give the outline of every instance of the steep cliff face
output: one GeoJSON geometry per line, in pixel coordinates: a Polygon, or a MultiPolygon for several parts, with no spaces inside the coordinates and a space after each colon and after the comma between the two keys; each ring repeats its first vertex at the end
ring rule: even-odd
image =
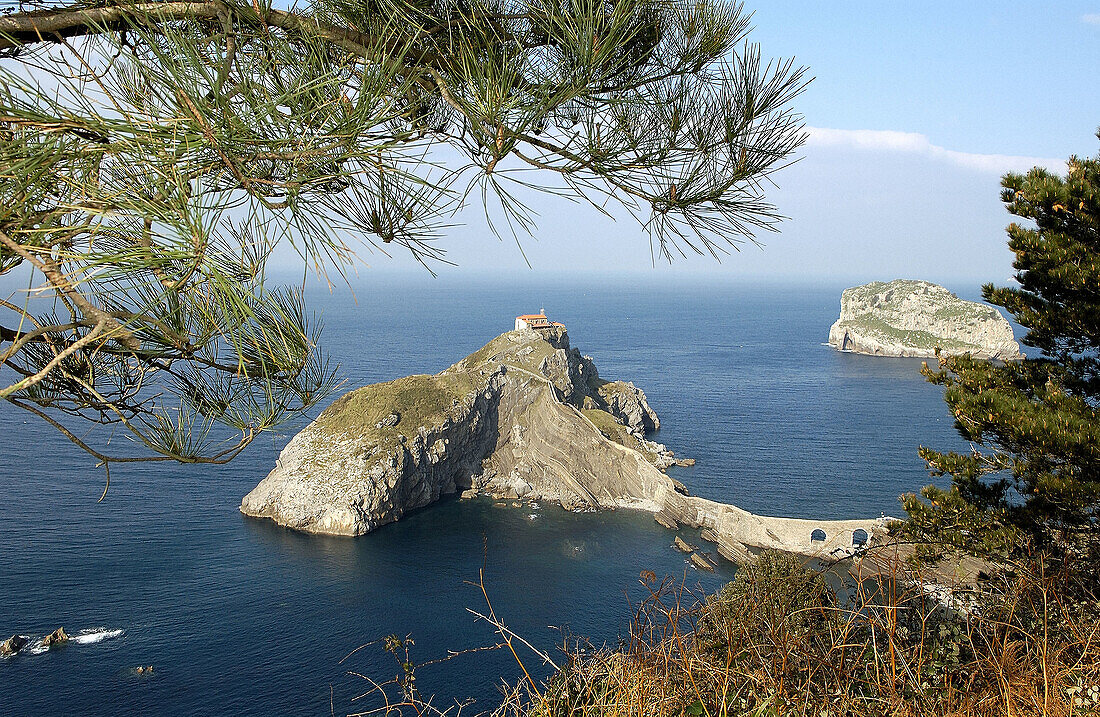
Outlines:
{"type": "Polygon", "coordinates": [[[241,501],[242,514],[270,518],[282,525],[307,532],[358,536],[397,519],[407,511],[426,506],[447,494],[469,487],[472,476],[496,443],[496,406],[506,381],[500,365],[464,376],[414,376],[363,388],[341,397],[315,421],[295,436],[281,452],[274,469],[241,501]]]}
{"type": "Polygon", "coordinates": [[[632,383],[620,381],[602,383],[597,389],[598,393],[606,403],[606,410],[631,429],[647,434],[660,428],[660,422],[655,412],[649,407],[645,394],[632,383]]]}
{"type": "Polygon", "coordinates": [[[666,478],[655,466],[668,464],[671,452],[644,439],[645,426],[656,425],[655,415],[641,391],[628,384],[602,382],[592,361],[570,347],[564,330],[539,333],[531,330],[507,333],[438,375],[409,377],[358,389],[338,399],[284,448],[273,471],[242,500],[241,512],[303,531],[341,535],[360,535],[399,518],[407,511],[426,506],[445,494],[470,489],[558,501],[569,508],[605,507],[645,501],[666,478]],[[599,390],[613,384],[611,405],[599,390]]]}
{"type": "Polygon", "coordinates": [[[1012,360],[1022,356],[1009,322],[993,307],[960,299],[945,288],[925,281],[897,280],[888,283],[876,282],[847,289],[842,293],[840,318],[830,327],[829,344],[840,350],[873,355],[900,357],[933,357],[938,347],[944,355],[970,354],[978,358],[1012,360]]]}
{"type": "Polygon", "coordinates": [[[587,416],[571,404],[559,401],[534,376],[517,376],[518,371],[509,371],[518,383],[503,393],[498,408],[499,425],[510,425],[510,430],[501,432],[494,450],[484,461],[482,473],[475,481],[475,487],[488,491],[513,491],[520,497],[532,496],[555,501],[570,509],[588,508],[641,507],[657,510],[653,497],[668,480],[642,452],[628,448],[605,435],[587,416]]]}

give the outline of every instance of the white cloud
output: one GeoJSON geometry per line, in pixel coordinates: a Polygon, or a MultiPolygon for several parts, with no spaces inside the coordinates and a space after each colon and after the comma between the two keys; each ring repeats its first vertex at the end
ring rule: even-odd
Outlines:
{"type": "Polygon", "coordinates": [[[1084,23],[1094,25],[1100,25],[1100,13],[1092,13],[1088,14],[1081,15],[1081,21],[1084,23]]]}
{"type": "Polygon", "coordinates": [[[1055,172],[1065,173],[1065,160],[1036,157],[973,153],[950,150],[932,143],[926,135],[918,133],[884,130],[850,130],[809,127],[810,138],[807,145],[825,147],[845,147],[863,150],[893,152],[921,155],[933,159],[948,162],[957,166],[975,171],[1000,174],[1010,171],[1025,172],[1035,166],[1043,166],[1055,172]]]}

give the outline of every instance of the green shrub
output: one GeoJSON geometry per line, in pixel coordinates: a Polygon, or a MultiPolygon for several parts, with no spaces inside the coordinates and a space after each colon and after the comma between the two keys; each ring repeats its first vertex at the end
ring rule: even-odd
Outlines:
{"type": "Polygon", "coordinates": [[[708,598],[696,629],[696,639],[701,647],[710,647],[724,651],[739,643],[781,645],[792,644],[821,629],[830,618],[833,598],[830,588],[820,573],[806,566],[797,555],[766,550],[750,563],[740,568],[734,580],[721,588],[717,594],[708,598]]]}

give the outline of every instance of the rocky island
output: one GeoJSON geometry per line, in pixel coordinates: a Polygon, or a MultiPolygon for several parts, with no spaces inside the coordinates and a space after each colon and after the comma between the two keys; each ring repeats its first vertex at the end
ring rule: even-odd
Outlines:
{"type": "Polygon", "coordinates": [[[938,348],[944,356],[968,354],[981,359],[1011,360],[1022,358],[1019,344],[1015,340],[1011,325],[997,309],[984,304],[962,300],[944,287],[925,281],[899,279],[889,282],[875,282],[843,290],[840,316],[830,329],[828,343],[839,350],[889,357],[934,357],[938,348]]]}
{"type": "Polygon", "coordinates": [[[666,447],[645,437],[660,424],[644,393],[632,384],[601,379],[592,360],[571,346],[564,326],[550,325],[507,332],[437,375],[416,375],[360,388],[340,397],[286,445],[272,471],[241,501],[240,512],[304,532],[351,536],[362,535],[449,494],[488,494],[500,498],[552,501],[572,510],[630,508],[652,512],[663,525],[699,528],[727,559],[742,560],[749,554],[747,547],[781,549],[812,556],[844,555],[868,543],[882,521],[819,521],[757,516],[740,508],[687,495],[687,490],[662,471],[678,460],[666,447]]]}

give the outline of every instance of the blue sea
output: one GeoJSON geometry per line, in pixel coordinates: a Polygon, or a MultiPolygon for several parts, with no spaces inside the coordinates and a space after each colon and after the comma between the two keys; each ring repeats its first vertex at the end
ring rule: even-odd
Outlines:
{"type": "MultiPolygon", "coordinates": [[[[0,715],[344,715],[368,708],[370,680],[383,681],[399,672],[394,660],[377,646],[355,649],[387,634],[413,637],[412,658],[420,663],[497,642],[493,628],[470,613],[487,610],[477,582],[482,574],[496,615],[531,643],[551,652],[572,634],[614,646],[625,633],[630,611],[645,594],[638,577],[645,569],[711,592],[735,573],[725,562],[717,575],[697,572],[670,546],[672,536],[644,513],[571,514],[553,506],[502,508],[485,501],[445,501],[359,539],[307,536],[238,514],[239,500],[271,469],[278,451],[302,423],[260,440],[229,466],[117,465],[102,503],[103,471],[44,424],[4,404],[0,417],[0,634],[43,635],[62,625],[82,642],[0,661],[0,715]],[[134,674],[133,667],[153,665],[153,674],[134,674]]],[[[514,315],[542,308],[567,325],[572,344],[593,357],[602,376],[632,381],[645,391],[663,423],[657,439],[697,464],[670,471],[694,493],[766,514],[820,518],[899,515],[898,495],[930,483],[917,446],[963,448],[938,389],[919,376],[920,361],[843,354],[824,346],[844,286],[660,279],[538,278],[503,279],[359,278],[349,287],[309,290],[310,306],[324,316],[323,347],[340,365],[348,388],[414,373],[438,372],[512,326],[514,315]]],[[[473,698],[464,715],[493,707],[502,684],[522,674],[510,654],[499,650],[470,653],[419,670],[417,683],[440,707],[473,698]]],[[[534,654],[520,651],[529,669],[544,677],[548,670],[534,654]]],[[[977,287],[950,287],[973,299],[977,287]]]]}

